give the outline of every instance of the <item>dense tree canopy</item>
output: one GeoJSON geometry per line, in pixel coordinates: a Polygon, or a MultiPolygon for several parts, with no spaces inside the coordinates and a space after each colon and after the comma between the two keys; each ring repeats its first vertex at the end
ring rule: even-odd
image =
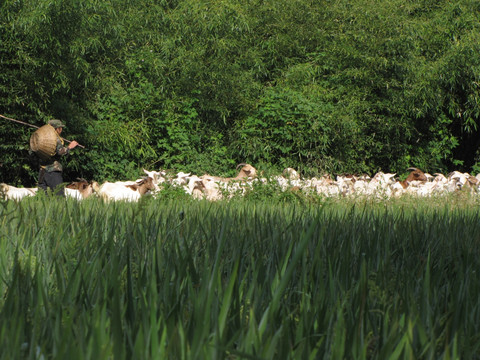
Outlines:
{"type": "MultiPolygon", "coordinates": [[[[68,124],[63,136],[86,145],[86,150],[75,150],[66,163],[66,180],[80,176],[98,180],[136,177],[143,166],[150,169],[167,168],[196,172],[231,173],[238,162],[248,162],[266,169],[279,169],[291,165],[309,176],[323,173],[392,171],[401,174],[411,165],[431,172],[457,170],[480,172],[480,4],[473,0],[373,1],[239,0],[106,0],[4,0],[0,6],[0,114],[39,126],[52,118],[60,118],[68,124]]],[[[0,181],[27,185],[36,182],[36,169],[28,160],[28,141],[33,129],[0,118],[0,181]]]]}

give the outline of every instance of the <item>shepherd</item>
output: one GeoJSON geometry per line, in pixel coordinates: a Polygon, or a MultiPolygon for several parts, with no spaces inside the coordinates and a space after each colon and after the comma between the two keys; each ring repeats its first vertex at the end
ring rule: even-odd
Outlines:
{"type": "Polygon", "coordinates": [[[64,187],[62,186],[63,182],[63,168],[60,162],[60,158],[70,153],[70,151],[79,145],[76,141],[72,141],[65,147],[64,139],[60,136],[65,126],[60,119],[51,119],[48,123],[54,130],[56,134],[56,146],[54,152],[48,156],[39,156],[38,159],[40,167],[38,181],[38,187],[45,192],[49,189],[56,195],[61,196],[65,196],[64,187]]]}

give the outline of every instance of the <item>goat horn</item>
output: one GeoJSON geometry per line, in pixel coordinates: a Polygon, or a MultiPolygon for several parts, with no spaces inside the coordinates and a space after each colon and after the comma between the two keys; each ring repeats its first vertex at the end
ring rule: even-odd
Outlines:
{"type": "Polygon", "coordinates": [[[245,166],[248,164],[245,163],[241,163],[237,165],[236,169],[237,169],[241,166],[245,166]]]}
{"type": "Polygon", "coordinates": [[[414,167],[411,167],[406,170],[408,171],[419,171],[419,169],[414,167]]]}

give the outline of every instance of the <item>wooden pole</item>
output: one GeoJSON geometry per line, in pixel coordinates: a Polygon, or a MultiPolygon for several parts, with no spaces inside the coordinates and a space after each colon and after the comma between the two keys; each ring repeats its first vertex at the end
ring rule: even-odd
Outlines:
{"type": "MultiPolygon", "coordinates": [[[[18,120],[7,117],[0,114],[0,117],[4,119],[18,123],[35,128],[39,129],[39,126],[34,125],[18,120]]],[[[73,142],[69,140],[63,138],[63,140],[69,143],[73,142]]],[[[85,146],[78,144],[77,146],[82,147],[80,148],[85,148],[85,146]]]]}

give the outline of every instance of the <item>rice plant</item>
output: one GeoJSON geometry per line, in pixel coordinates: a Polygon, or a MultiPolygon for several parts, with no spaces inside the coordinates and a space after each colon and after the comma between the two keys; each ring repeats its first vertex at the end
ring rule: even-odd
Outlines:
{"type": "Polygon", "coordinates": [[[480,296],[479,265],[480,219],[477,203],[456,203],[454,199],[378,201],[287,201],[283,198],[269,201],[239,200],[213,203],[188,199],[145,199],[137,204],[119,202],[106,204],[94,198],[80,202],[42,197],[0,204],[0,358],[61,359],[265,359],[427,359],[480,358],[480,296]]]}

